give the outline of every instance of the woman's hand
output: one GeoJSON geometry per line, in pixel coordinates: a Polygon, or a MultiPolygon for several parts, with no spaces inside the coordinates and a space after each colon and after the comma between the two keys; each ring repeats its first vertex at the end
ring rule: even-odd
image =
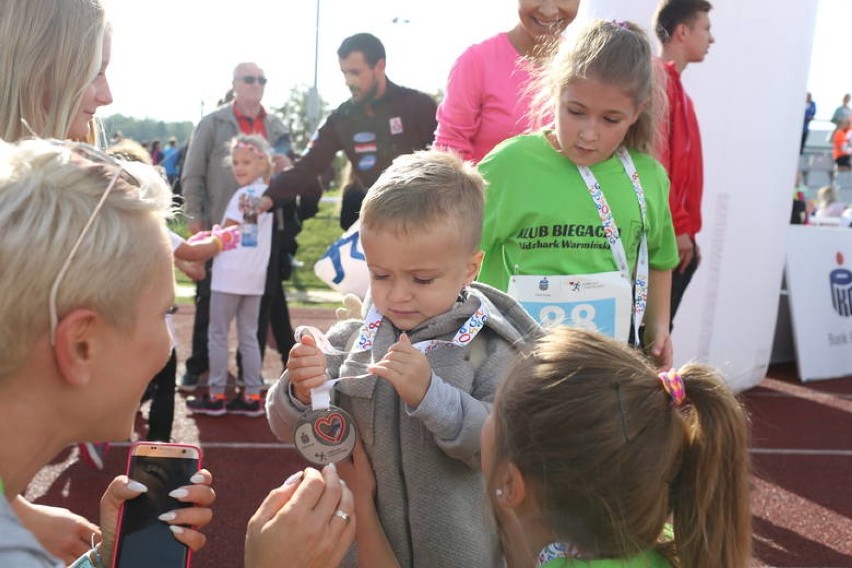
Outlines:
{"type": "Polygon", "coordinates": [[[84,518],[64,508],[42,505],[32,503],[19,496],[12,501],[13,508],[23,524],[51,554],[69,564],[90,549],[94,536],[97,541],[101,535],[98,527],[84,518]]]}
{"type": "MultiPolygon", "coordinates": [[[[190,481],[194,484],[180,487],[169,494],[180,502],[194,504],[190,507],[176,509],[162,515],[161,519],[168,523],[176,539],[194,551],[201,549],[206,544],[206,537],[198,530],[209,523],[213,516],[211,507],[217,497],[212,487],[212,475],[205,468],[195,473],[190,481]]],[[[100,546],[100,553],[106,565],[111,566],[117,530],[119,512],[123,503],[138,496],[148,490],[143,484],[130,480],[125,474],[115,478],[107,488],[101,500],[100,510],[103,541],[100,546]]]]}
{"type": "Polygon", "coordinates": [[[334,465],[325,467],[322,472],[309,468],[292,476],[281,486],[271,491],[248,523],[245,550],[245,568],[325,568],[339,565],[355,537],[355,514],[352,494],[337,475],[334,465]]]}

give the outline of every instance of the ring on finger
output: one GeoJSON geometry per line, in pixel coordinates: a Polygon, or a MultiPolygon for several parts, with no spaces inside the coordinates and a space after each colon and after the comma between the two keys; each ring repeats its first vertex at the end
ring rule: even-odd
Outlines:
{"type": "Polygon", "coordinates": [[[351,519],[350,515],[343,511],[339,509],[335,511],[334,516],[341,518],[347,525],[349,524],[351,519]]]}

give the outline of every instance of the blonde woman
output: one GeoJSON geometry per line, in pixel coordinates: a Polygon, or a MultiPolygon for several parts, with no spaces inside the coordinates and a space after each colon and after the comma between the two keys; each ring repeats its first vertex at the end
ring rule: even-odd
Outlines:
{"type": "Polygon", "coordinates": [[[94,141],[96,132],[93,121],[96,109],[113,101],[105,73],[110,60],[111,32],[106,20],[103,6],[99,0],[0,0],[0,10],[3,14],[0,24],[0,87],[0,137],[9,142],[33,135],[48,138],[94,141]]]}

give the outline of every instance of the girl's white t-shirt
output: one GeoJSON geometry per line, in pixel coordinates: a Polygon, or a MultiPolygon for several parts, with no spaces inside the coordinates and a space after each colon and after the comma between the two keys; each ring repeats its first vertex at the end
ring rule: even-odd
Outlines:
{"type": "Polygon", "coordinates": [[[181,236],[177,234],[170,230],[168,230],[172,252],[176,251],[176,249],[186,242],[181,236]]]}
{"type": "MultiPolygon", "coordinates": [[[[256,247],[245,247],[242,243],[234,249],[220,253],[214,258],[212,269],[211,291],[242,295],[264,295],[268,265],[270,257],[274,216],[271,212],[258,213],[258,235],[256,247]]],[[[254,182],[237,190],[232,197],[227,207],[222,222],[223,226],[229,219],[239,223],[243,223],[243,216],[239,208],[240,197],[252,189],[256,197],[260,197],[267,189],[267,184],[259,179],[254,182]]]]}

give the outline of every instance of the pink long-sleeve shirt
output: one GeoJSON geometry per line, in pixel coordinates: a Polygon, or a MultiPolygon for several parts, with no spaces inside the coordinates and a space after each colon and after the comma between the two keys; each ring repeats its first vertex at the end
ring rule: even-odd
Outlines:
{"type": "Polygon", "coordinates": [[[526,91],[530,76],[522,57],[511,43],[507,33],[501,33],[468,48],[455,62],[448,78],[444,98],[437,111],[438,124],[433,145],[438,148],[454,150],[467,160],[478,162],[496,145],[502,141],[530,130],[532,126],[530,111],[532,95],[526,91]]]}

